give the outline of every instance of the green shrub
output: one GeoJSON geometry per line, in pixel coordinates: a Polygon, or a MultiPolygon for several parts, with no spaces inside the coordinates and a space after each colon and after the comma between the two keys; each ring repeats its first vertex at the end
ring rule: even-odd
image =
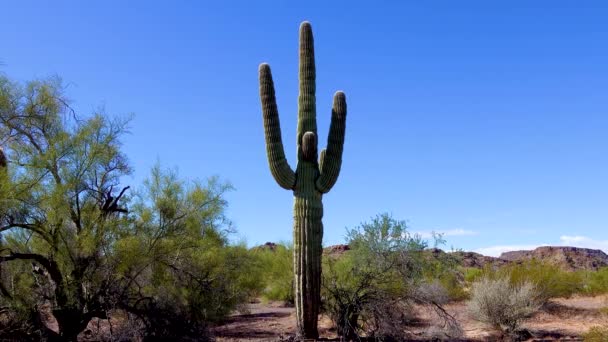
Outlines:
{"type": "Polygon", "coordinates": [[[257,248],[252,251],[258,262],[258,271],[262,278],[263,288],[261,293],[262,299],[271,300],[283,301],[294,304],[293,269],[293,249],[292,245],[285,243],[278,243],[273,249],[265,248],[257,248]]]}
{"type": "Polygon", "coordinates": [[[483,275],[483,270],[478,268],[470,267],[463,269],[463,274],[465,282],[470,283],[472,283],[478,279],[483,275]]]}
{"type": "Polygon", "coordinates": [[[510,273],[511,282],[515,284],[520,284],[527,281],[532,282],[537,288],[541,300],[545,301],[551,298],[562,297],[569,297],[574,294],[580,292],[582,288],[582,279],[578,273],[565,271],[558,266],[533,259],[522,264],[505,267],[500,271],[510,273]]]}
{"type": "MultiPolygon", "coordinates": [[[[512,285],[520,285],[529,282],[535,285],[540,302],[543,303],[552,298],[563,297],[569,297],[577,293],[582,293],[584,286],[584,281],[581,273],[565,271],[556,265],[534,259],[518,263],[514,263],[495,269],[488,267],[484,268],[480,275],[493,279],[501,279],[506,277],[512,285]]],[[[474,273],[469,276],[475,279],[480,276],[474,273]]]]}
{"type": "Polygon", "coordinates": [[[405,222],[394,219],[388,214],[382,214],[375,217],[370,221],[348,231],[347,240],[351,250],[340,256],[323,258],[323,274],[322,293],[324,309],[336,325],[337,334],[344,340],[356,340],[361,336],[372,336],[377,339],[402,340],[407,338],[406,326],[412,317],[412,304],[427,305],[437,310],[449,331],[451,337],[456,337],[462,331],[450,315],[441,316],[445,311],[440,307],[449,301],[451,295],[458,296],[459,277],[454,259],[445,253],[431,256],[434,251],[426,249],[427,243],[418,236],[409,234],[405,222]]]}
{"type": "Polygon", "coordinates": [[[436,276],[437,280],[445,290],[450,300],[454,301],[458,301],[465,300],[469,298],[469,294],[466,289],[465,286],[463,274],[461,270],[455,270],[452,272],[444,272],[436,276]]]}
{"type": "Polygon", "coordinates": [[[583,289],[583,293],[589,295],[598,295],[608,293],[608,267],[604,267],[596,271],[588,271],[582,272],[581,276],[584,280],[583,289]]]}
{"type": "Polygon", "coordinates": [[[595,271],[591,270],[569,271],[564,270],[556,265],[534,259],[518,263],[513,263],[497,269],[491,267],[487,267],[483,269],[469,268],[464,269],[463,273],[464,279],[467,283],[473,283],[481,277],[488,277],[494,279],[507,276],[512,284],[520,284],[524,282],[529,281],[536,285],[539,294],[539,298],[543,303],[551,298],[564,297],[569,297],[575,294],[588,295],[594,296],[608,293],[608,266],[595,271]]]}
{"type": "Polygon", "coordinates": [[[608,327],[603,327],[597,326],[592,328],[582,336],[585,342],[603,342],[608,341],[608,327]]]}

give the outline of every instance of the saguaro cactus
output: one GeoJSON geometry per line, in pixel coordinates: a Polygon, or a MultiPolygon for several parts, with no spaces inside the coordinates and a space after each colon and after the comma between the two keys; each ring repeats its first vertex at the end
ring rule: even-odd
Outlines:
{"type": "Polygon", "coordinates": [[[7,163],[5,155],[3,150],[0,146],[0,169],[1,169],[5,168],[7,163]]]}
{"type": "Polygon", "coordinates": [[[332,114],[327,146],[321,153],[317,162],[317,141],[315,84],[316,77],[314,55],[313,37],[310,23],[304,22],[300,25],[299,66],[299,93],[298,104],[297,151],[298,161],[295,173],[289,166],[284,153],[274,87],[270,67],[265,62],[259,66],[260,89],[267,154],[271,173],[279,185],[288,190],[292,190],[294,195],[294,257],[295,299],[298,333],[301,338],[318,338],[317,323],[320,301],[321,267],[323,227],[322,222],[323,210],[322,195],[330,191],[337,180],[341,165],[345,132],[346,102],[344,92],[337,91],[334,96],[332,114]]]}

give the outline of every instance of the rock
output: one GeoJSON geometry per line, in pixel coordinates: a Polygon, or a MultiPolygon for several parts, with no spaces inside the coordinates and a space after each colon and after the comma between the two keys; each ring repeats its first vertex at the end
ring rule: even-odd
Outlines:
{"type": "Polygon", "coordinates": [[[253,248],[251,249],[258,250],[266,250],[275,251],[277,247],[277,244],[272,242],[267,242],[264,244],[253,248]]]}
{"type": "Polygon", "coordinates": [[[346,244],[340,244],[338,245],[334,245],[324,248],[323,253],[324,255],[339,256],[350,250],[350,246],[346,244]]]}
{"type": "Polygon", "coordinates": [[[480,254],[479,253],[471,252],[458,251],[453,253],[461,260],[461,265],[464,267],[483,268],[490,264],[493,267],[499,267],[509,263],[509,261],[502,258],[497,258],[480,254]]]}
{"type": "Polygon", "coordinates": [[[500,258],[510,261],[521,261],[535,259],[557,265],[566,270],[572,271],[585,269],[588,270],[597,270],[602,267],[608,266],[608,255],[600,250],[575,247],[559,246],[542,246],[533,250],[513,251],[502,253],[500,258]]]}

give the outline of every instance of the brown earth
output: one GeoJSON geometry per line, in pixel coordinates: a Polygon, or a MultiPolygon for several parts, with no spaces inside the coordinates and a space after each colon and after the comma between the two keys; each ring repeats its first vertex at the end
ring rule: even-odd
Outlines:
{"type": "MultiPolygon", "coordinates": [[[[531,336],[527,341],[582,341],[581,335],[594,326],[608,326],[608,316],[600,310],[608,305],[608,296],[599,296],[597,297],[577,297],[566,299],[557,299],[550,301],[548,305],[524,323],[524,328],[530,332],[531,336]]],[[[260,303],[250,304],[248,313],[243,314],[239,313],[233,315],[223,324],[212,329],[219,342],[246,341],[282,341],[295,333],[295,314],[293,309],[276,302],[266,304],[260,303]]],[[[501,340],[501,336],[488,325],[473,320],[468,313],[464,301],[447,305],[446,310],[457,319],[461,326],[464,335],[459,341],[494,341],[501,340]]],[[[440,320],[429,307],[416,307],[417,324],[408,328],[412,335],[412,341],[423,341],[442,336],[443,328],[440,320]]],[[[336,335],[330,320],[325,316],[321,316],[319,323],[320,336],[326,339],[335,339],[336,335]]]]}

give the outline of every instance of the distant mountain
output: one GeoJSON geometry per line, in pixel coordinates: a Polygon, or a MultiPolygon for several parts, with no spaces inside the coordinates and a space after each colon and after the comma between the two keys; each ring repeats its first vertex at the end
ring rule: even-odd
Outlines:
{"type": "MultiPolygon", "coordinates": [[[[575,247],[559,246],[545,246],[530,250],[525,250],[505,252],[501,254],[498,258],[484,255],[478,253],[461,251],[449,252],[460,260],[460,264],[464,267],[483,268],[487,266],[498,267],[515,262],[518,263],[528,260],[535,259],[560,266],[562,269],[570,271],[583,270],[597,270],[602,267],[608,267],[608,255],[600,250],[575,247]]],[[[350,247],[345,244],[324,247],[324,255],[337,257],[349,251],[350,247]]],[[[277,245],[268,241],[266,244],[253,248],[262,249],[275,250],[277,245]]],[[[430,249],[426,251],[435,256],[445,252],[439,249],[430,249]]]]}
{"type": "Polygon", "coordinates": [[[473,252],[456,251],[452,253],[457,256],[461,261],[461,265],[464,267],[483,268],[489,265],[496,267],[502,266],[509,263],[509,261],[504,259],[488,256],[473,252]]]}
{"type": "Polygon", "coordinates": [[[573,271],[583,269],[596,270],[602,267],[608,266],[608,255],[601,250],[573,247],[551,246],[544,246],[531,250],[513,251],[502,253],[499,258],[513,262],[534,259],[545,261],[559,266],[566,270],[573,271]]]}
{"type": "Polygon", "coordinates": [[[260,251],[266,250],[275,251],[278,245],[276,243],[270,242],[266,242],[265,244],[257,246],[252,248],[252,250],[262,250],[260,251]]]}
{"type": "Polygon", "coordinates": [[[329,246],[323,249],[323,253],[324,255],[333,256],[339,256],[346,252],[350,250],[350,246],[346,244],[338,244],[340,245],[335,245],[329,246]]]}

